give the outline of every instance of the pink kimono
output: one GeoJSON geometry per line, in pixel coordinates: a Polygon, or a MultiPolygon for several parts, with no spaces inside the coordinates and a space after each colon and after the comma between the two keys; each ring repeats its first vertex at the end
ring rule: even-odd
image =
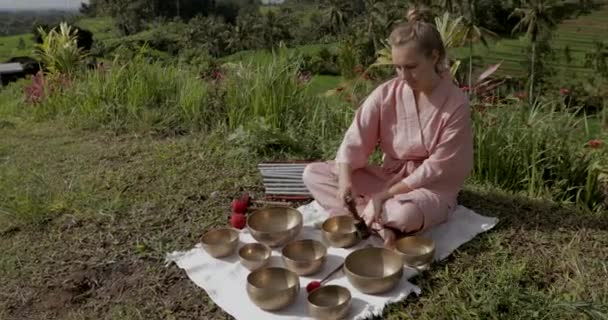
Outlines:
{"type": "Polygon", "coordinates": [[[413,191],[395,196],[385,202],[382,212],[384,225],[405,232],[417,232],[444,222],[457,204],[457,196],[473,165],[473,138],[468,98],[447,76],[442,78],[439,84],[430,96],[419,95],[418,109],[413,91],[403,80],[395,78],[380,85],[370,94],[358,110],[339,148],[335,161],[313,163],[307,166],[303,175],[304,183],[317,201],[332,214],[346,214],[346,209],[336,196],[338,187],[338,176],[336,163],[349,163],[353,171],[352,180],[354,192],[364,197],[357,202],[359,212],[363,211],[371,196],[401,181],[408,185],[413,191]],[[383,163],[381,167],[368,165],[368,159],[378,144],[383,152],[383,163]]]}

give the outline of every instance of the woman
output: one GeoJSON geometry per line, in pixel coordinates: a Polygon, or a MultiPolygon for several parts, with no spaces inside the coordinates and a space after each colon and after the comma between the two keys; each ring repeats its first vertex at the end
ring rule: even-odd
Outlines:
{"type": "Polygon", "coordinates": [[[398,26],[392,32],[389,39],[392,49],[392,58],[398,76],[377,87],[367,98],[358,110],[338,150],[336,160],[309,164],[304,171],[303,180],[313,196],[331,215],[346,214],[346,202],[349,197],[354,198],[358,209],[366,223],[382,237],[386,246],[393,246],[397,232],[415,233],[444,222],[456,206],[458,193],[473,166],[473,140],[468,97],[454,84],[446,67],[446,51],[439,33],[432,24],[422,21],[420,13],[413,9],[408,14],[408,22],[398,26]],[[383,163],[381,167],[367,165],[367,160],[378,144],[383,152],[383,163]]]}

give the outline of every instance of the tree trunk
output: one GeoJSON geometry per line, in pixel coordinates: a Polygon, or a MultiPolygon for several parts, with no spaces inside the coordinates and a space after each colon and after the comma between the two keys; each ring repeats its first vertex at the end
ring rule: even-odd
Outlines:
{"type": "Polygon", "coordinates": [[[176,5],[177,17],[180,17],[181,19],[180,1],[181,0],[176,0],[176,5]]]}
{"type": "Polygon", "coordinates": [[[536,50],[536,43],[534,40],[532,43],[532,54],[531,67],[530,80],[530,84],[529,101],[532,102],[533,100],[533,96],[534,90],[533,92],[534,87],[535,71],[536,50]]]}
{"type": "MultiPolygon", "coordinates": [[[[367,33],[368,37],[372,42],[373,47],[376,54],[378,53],[378,46],[376,42],[376,38],[374,34],[373,33],[374,25],[374,21],[372,20],[370,20],[367,25],[367,33]]],[[[370,15],[369,19],[373,19],[372,15],[371,17],[370,15]]]]}
{"type": "Polygon", "coordinates": [[[469,89],[469,96],[472,96],[473,90],[472,76],[473,72],[473,45],[472,41],[469,41],[469,49],[470,53],[469,64],[468,83],[469,89]]]}

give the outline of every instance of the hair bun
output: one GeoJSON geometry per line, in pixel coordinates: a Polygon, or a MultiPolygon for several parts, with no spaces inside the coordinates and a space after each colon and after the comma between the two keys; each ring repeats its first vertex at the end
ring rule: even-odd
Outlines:
{"type": "Polygon", "coordinates": [[[407,15],[407,21],[412,23],[417,22],[424,22],[425,20],[425,16],[427,13],[425,9],[416,8],[412,8],[408,10],[407,15]]]}

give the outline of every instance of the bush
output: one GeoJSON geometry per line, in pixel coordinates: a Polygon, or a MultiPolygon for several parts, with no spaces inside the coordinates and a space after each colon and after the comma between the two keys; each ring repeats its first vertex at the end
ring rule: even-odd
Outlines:
{"type": "Polygon", "coordinates": [[[509,104],[485,107],[480,105],[474,114],[475,126],[475,166],[473,178],[478,181],[492,184],[506,190],[521,192],[533,197],[547,197],[559,201],[573,202],[591,209],[601,210],[604,197],[600,190],[600,172],[597,165],[607,153],[601,148],[590,148],[585,144],[588,139],[583,121],[573,115],[558,112],[559,104],[546,102],[530,108],[521,104],[509,104]]]}
{"type": "Polygon", "coordinates": [[[124,65],[116,64],[106,69],[90,70],[75,78],[71,88],[49,96],[39,105],[33,109],[37,118],[42,119],[63,116],[67,118],[73,126],[88,128],[102,128],[120,131],[131,130],[129,131],[178,132],[207,129],[214,125],[218,116],[217,104],[213,102],[212,89],[208,84],[198,79],[198,74],[190,70],[176,66],[164,66],[157,62],[149,64],[141,56],[124,65]]]}
{"type": "Polygon", "coordinates": [[[340,75],[340,69],[338,65],[338,55],[332,52],[328,48],[323,48],[316,54],[311,56],[306,54],[303,57],[303,62],[302,69],[318,75],[340,75]]]}
{"type": "Polygon", "coordinates": [[[44,66],[50,73],[57,74],[71,74],[79,70],[83,66],[81,64],[86,56],[83,49],[78,46],[77,41],[77,33],[66,23],[62,23],[58,29],[52,29],[47,33],[42,28],[38,29],[42,36],[42,43],[37,45],[36,55],[44,66]]]}

